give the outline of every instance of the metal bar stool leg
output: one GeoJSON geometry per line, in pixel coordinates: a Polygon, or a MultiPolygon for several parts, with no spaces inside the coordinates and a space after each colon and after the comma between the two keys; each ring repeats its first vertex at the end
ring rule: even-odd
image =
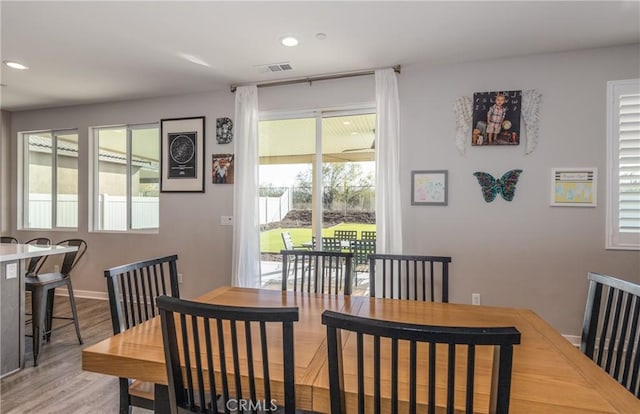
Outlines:
{"type": "Polygon", "coordinates": [[[55,290],[50,288],[47,293],[47,306],[45,334],[47,343],[51,341],[50,340],[52,330],[52,326],[54,306],[55,290]]]}
{"type": "Polygon", "coordinates": [[[40,349],[42,344],[44,331],[46,311],[46,294],[45,289],[37,288],[32,291],[32,334],[33,354],[34,366],[37,366],[40,349]]]}
{"type": "Polygon", "coordinates": [[[74,295],[72,285],[68,280],[67,285],[69,297],[72,313],[72,315],[79,344],[83,345],[83,341],[81,336],[80,331],[77,313],[77,309],[74,295]]]}

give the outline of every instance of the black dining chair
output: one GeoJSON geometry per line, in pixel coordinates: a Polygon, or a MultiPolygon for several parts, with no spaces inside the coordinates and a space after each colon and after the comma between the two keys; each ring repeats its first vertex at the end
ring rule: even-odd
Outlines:
{"type": "MultiPolygon", "coordinates": [[[[174,297],[179,297],[179,284],[177,268],[178,255],[171,255],[118,266],[105,270],[104,274],[107,284],[113,332],[116,335],[154,317],[159,314],[155,302],[156,298],[162,295],[170,295],[174,297]]],[[[133,406],[153,410],[155,397],[153,384],[127,378],[119,378],[120,397],[119,414],[127,414],[133,406]]]]}
{"type": "MultiPolygon", "coordinates": [[[[79,344],[83,343],[80,331],[76,304],[71,281],[71,273],[87,250],[87,243],[80,239],[70,239],[57,243],[58,246],[64,246],[77,247],[77,250],[64,254],[59,272],[47,273],[38,273],[44,262],[43,260],[33,274],[25,275],[25,290],[31,292],[32,316],[32,337],[34,366],[37,366],[42,343],[45,338],[49,342],[53,327],[53,319],[71,320],[74,324],[79,344]],[[54,301],[56,288],[66,286],[71,307],[72,317],[54,316],[54,301]]],[[[57,329],[65,327],[72,323],[58,327],[57,329]]]]}
{"type": "Polygon", "coordinates": [[[19,242],[16,238],[9,236],[0,236],[0,243],[7,244],[19,244],[19,242]]]}
{"type": "Polygon", "coordinates": [[[298,308],[274,307],[266,308],[226,306],[194,302],[161,295],[156,301],[160,312],[168,382],[170,407],[172,413],[196,412],[201,413],[236,412],[239,402],[246,402],[263,410],[257,412],[275,412],[274,408],[286,414],[295,414],[295,391],[294,322],[299,320],[298,308]],[[268,352],[269,343],[281,343],[282,352],[268,352]],[[273,363],[282,366],[281,375],[274,374],[273,363]],[[273,386],[274,379],[283,384],[282,390],[273,386]]]}
{"type": "Polygon", "coordinates": [[[474,391],[476,355],[476,348],[482,346],[493,346],[494,356],[489,413],[508,414],[509,408],[513,353],[513,347],[520,343],[520,333],[515,327],[492,327],[480,328],[433,326],[387,321],[354,316],[327,310],[322,314],[322,322],[327,328],[327,339],[331,414],[381,412],[381,404],[390,405],[392,413],[398,413],[399,399],[399,364],[407,364],[399,359],[399,347],[408,348],[408,404],[406,413],[436,413],[436,368],[437,352],[446,352],[447,366],[446,399],[446,413],[453,413],[456,390],[456,352],[463,351],[457,361],[466,361],[465,392],[465,414],[474,414],[474,391]],[[356,372],[345,372],[343,362],[343,350],[342,331],[356,333],[356,353],[347,357],[356,359],[356,372]],[[354,375],[357,379],[357,409],[346,410],[344,382],[345,375],[354,375]],[[365,369],[373,365],[373,385],[366,386],[365,369]],[[390,360],[390,378],[382,378],[380,366],[390,360]],[[417,372],[418,361],[426,361],[428,372],[417,372]],[[417,395],[425,396],[428,409],[417,402],[417,395]],[[428,377],[428,385],[418,380],[418,376],[428,377]],[[437,344],[447,345],[445,349],[438,348],[437,344]]]}
{"type": "MultiPolygon", "coordinates": [[[[43,264],[47,257],[48,256],[38,256],[28,259],[25,275],[32,275],[36,273],[43,264]]],[[[43,237],[38,237],[25,242],[25,244],[44,247],[47,247],[51,245],[51,239],[43,237]]]]}
{"type": "Polygon", "coordinates": [[[375,297],[379,288],[380,296],[384,298],[406,299],[448,303],[449,271],[449,266],[452,257],[409,255],[386,254],[369,254],[370,296],[375,297]],[[377,287],[376,280],[380,283],[377,287]]]}
{"type": "Polygon", "coordinates": [[[605,275],[594,273],[588,273],[589,286],[581,340],[581,351],[595,362],[618,382],[640,399],[640,386],[639,382],[640,366],[640,285],[605,275]]]}
{"type": "Polygon", "coordinates": [[[306,292],[350,295],[352,290],[352,273],[353,253],[349,252],[329,251],[316,251],[285,250],[281,251],[283,259],[282,291],[292,290],[306,292]]]}

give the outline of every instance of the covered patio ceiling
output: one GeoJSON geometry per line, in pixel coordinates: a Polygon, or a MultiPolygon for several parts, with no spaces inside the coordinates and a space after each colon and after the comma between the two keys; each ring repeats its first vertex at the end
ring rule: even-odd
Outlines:
{"type": "MultiPolygon", "coordinates": [[[[289,164],[312,163],[316,153],[316,118],[299,118],[291,119],[261,121],[259,127],[259,148],[260,164],[289,164]]],[[[375,160],[375,134],[376,114],[365,114],[322,118],[322,150],[324,162],[348,162],[371,161],[375,160]]]]}

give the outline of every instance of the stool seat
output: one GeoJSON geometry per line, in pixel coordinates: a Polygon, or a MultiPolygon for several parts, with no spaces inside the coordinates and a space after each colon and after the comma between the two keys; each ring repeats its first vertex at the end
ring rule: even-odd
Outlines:
{"type": "Polygon", "coordinates": [[[53,284],[59,284],[56,286],[61,286],[65,284],[65,279],[69,278],[69,275],[65,275],[61,273],[57,272],[55,273],[49,273],[33,275],[29,275],[25,277],[25,283],[27,291],[31,287],[53,284]]]}

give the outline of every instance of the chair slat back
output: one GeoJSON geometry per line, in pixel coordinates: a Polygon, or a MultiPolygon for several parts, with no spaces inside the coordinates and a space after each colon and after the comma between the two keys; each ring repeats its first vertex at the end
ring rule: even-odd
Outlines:
{"type": "Polygon", "coordinates": [[[65,275],[69,275],[86,252],[88,245],[84,240],[80,239],[67,239],[56,244],[59,246],[68,246],[77,247],[77,250],[72,252],[66,253],[64,254],[62,264],[60,268],[60,273],[65,275]]]}
{"type": "Polygon", "coordinates": [[[362,231],[361,232],[361,239],[364,240],[376,240],[376,231],[368,231],[364,230],[362,231]]]}
{"type": "Polygon", "coordinates": [[[19,242],[16,238],[9,236],[0,236],[0,243],[14,244],[18,244],[19,242]]]}
{"type": "Polygon", "coordinates": [[[626,388],[636,396],[640,398],[640,323],[640,285],[597,273],[588,273],[589,286],[581,342],[581,351],[594,361],[626,388]]]}
{"type": "Polygon", "coordinates": [[[344,384],[345,375],[355,375],[357,379],[357,409],[347,411],[361,414],[386,412],[399,413],[399,364],[407,365],[407,361],[401,360],[399,349],[408,350],[408,377],[404,382],[408,384],[408,407],[402,411],[408,413],[427,412],[431,414],[436,412],[437,387],[436,374],[436,352],[446,350],[447,371],[446,398],[437,399],[446,401],[446,413],[453,413],[455,403],[456,393],[460,387],[456,383],[456,366],[460,363],[464,364],[466,381],[464,407],[467,414],[474,413],[474,391],[476,356],[476,348],[480,346],[494,346],[494,362],[490,400],[490,413],[507,414],[509,409],[513,346],[520,343],[520,333],[515,327],[499,327],[477,328],[432,326],[393,322],[354,316],[326,310],[322,316],[322,322],[327,328],[327,336],[331,414],[347,414],[344,384]],[[341,331],[356,333],[356,372],[345,372],[342,353],[344,348],[341,331]],[[417,372],[418,361],[424,361],[428,365],[427,372],[417,372]],[[426,396],[427,411],[423,405],[418,403],[417,395],[426,396]],[[372,365],[373,381],[367,381],[365,376],[372,365]],[[392,379],[382,378],[381,371],[389,372],[392,379]],[[456,355],[457,350],[466,351],[466,357],[456,355]],[[427,377],[429,381],[417,381],[418,375],[427,377]],[[390,360],[390,371],[381,367],[390,360]],[[443,349],[439,349],[436,344],[447,344],[443,349]],[[382,411],[383,406],[390,408],[382,411]]]}
{"type": "Polygon", "coordinates": [[[448,303],[449,277],[449,266],[452,257],[408,255],[382,254],[369,254],[370,296],[375,298],[379,288],[381,298],[406,299],[448,303]]]}
{"type": "Polygon", "coordinates": [[[357,239],[357,230],[335,230],[334,233],[334,238],[341,240],[351,241],[357,239]]]}
{"type": "MultiPolygon", "coordinates": [[[[37,273],[42,266],[46,260],[48,256],[39,256],[30,258],[27,264],[26,274],[32,275],[37,273]]],[[[51,245],[51,239],[43,237],[38,238],[34,238],[24,243],[26,244],[40,246],[47,246],[47,247],[51,245]]]]}
{"type": "Polygon", "coordinates": [[[295,374],[293,332],[293,323],[299,319],[298,308],[256,308],[213,305],[183,300],[162,295],[157,301],[160,313],[169,386],[170,412],[195,412],[202,413],[235,412],[241,402],[246,402],[245,408],[256,407],[263,410],[258,412],[272,412],[276,406],[282,407],[284,402],[284,414],[295,413],[295,374]],[[273,343],[282,343],[282,359],[276,357],[280,352],[268,352],[269,348],[273,351],[273,343]],[[278,375],[273,368],[274,364],[282,364],[282,374],[278,375]],[[191,367],[183,373],[182,367],[191,367]]]}
{"type": "Polygon", "coordinates": [[[282,291],[290,290],[305,292],[351,295],[352,287],[352,273],[353,253],[349,252],[284,250],[280,252],[283,258],[282,275],[282,291]]]}
{"type": "Polygon", "coordinates": [[[115,267],[104,271],[107,284],[112,322],[113,332],[117,334],[152,318],[158,314],[155,299],[162,295],[169,295],[175,297],[179,297],[177,265],[178,255],[170,255],[115,267]]]}

